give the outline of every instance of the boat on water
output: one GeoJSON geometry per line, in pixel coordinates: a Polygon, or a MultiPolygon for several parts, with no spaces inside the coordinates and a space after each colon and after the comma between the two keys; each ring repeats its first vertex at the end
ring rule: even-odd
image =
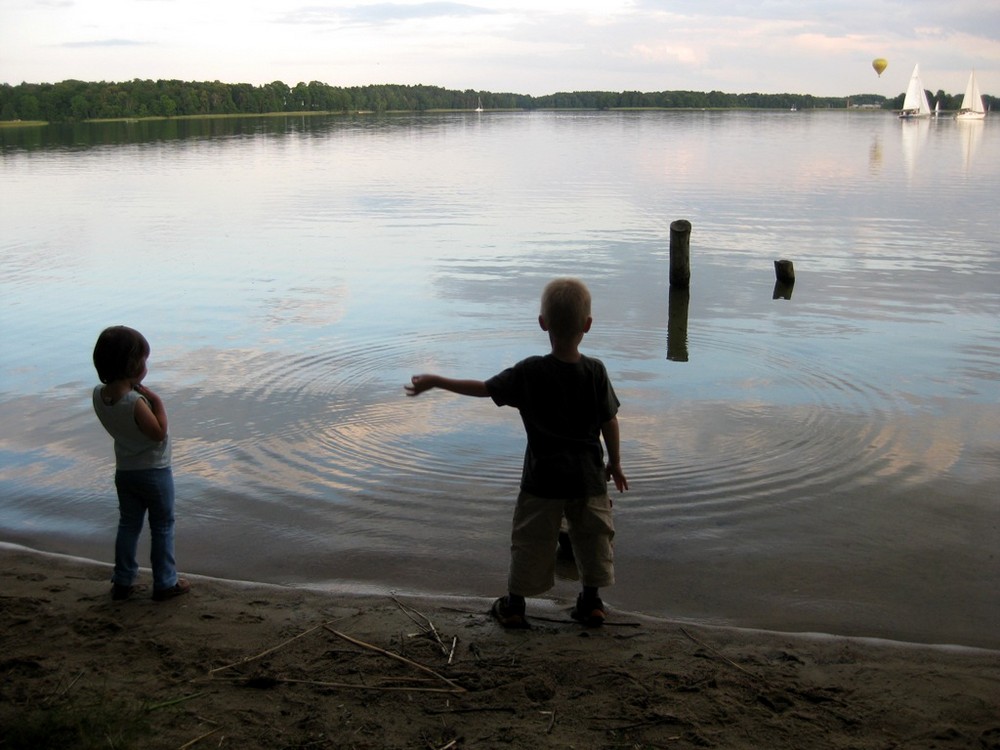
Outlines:
{"type": "Polygon", "coordinates": [[[905,94],[902,109],[898,112],[899,119],[910,119],[930,117],[931,110],[926,93],[919,75],[919,63],[914,68],[905,94]]]}
{"type": "Polygon", "coordinates": [[[983,120],[986,116],[986,112],[982,98],[975,75],[975,70],[970,75],[959,111],[956,115],[956,120],[983,120]]]}
{"type": "Polygon", "coordinates": [[[478,100],[478,104],[475,110],[475,112],[479,113],[483,112],[482,102],[481,101],[481,96],[478,100]]]}

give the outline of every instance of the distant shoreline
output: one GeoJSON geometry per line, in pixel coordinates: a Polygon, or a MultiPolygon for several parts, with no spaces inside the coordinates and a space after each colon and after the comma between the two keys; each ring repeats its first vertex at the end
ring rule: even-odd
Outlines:
{"type": "MultiPolygon", "coordinates": [[[[73,122],[29,120],[0,121],[0,128],[37,127],[52,125],[122,123],[142,123],[180,121],[262,118],[333,116],[432,114],[465,113],[477,114],[476,110],[462,109],[430,109],[426,110],[392,110],[377,112],[373,110],[341,111],[280,111],[260,113],[239,113],[107,118],[86,119],[73,122]]],[[[531,112],[697,112],[701,111],[722,112],[788,112],[783,108],[727,107],[618,107],[599,109],[582,107],[578,108],[553,108],[534,108],[531,112]]],[[[873,108],[838,108],[816,107],[803,111],[817,111],[847,113],[884,113],[893,114],[892,110],[873,108]]],[[[495,108],[487,111],[493,113],[526,112],[530,110],[516,108],[495,108]]],[[[942,110],[940,114],[950,114],[952,110],[942,110]]]]}
{"type": "MultiPolygon", "coordinates": [[[[5,121],[85,122],[106,120],[244,115],[255,116],[277,113],[295,114],[415,113],[571,110],[592,111],[639,110],[708,110],[753,109],[786,111],[822,108],[847,109],[859,106],[889,108],[902,103],[879,94],[859,93],[834,97],[821,97],[805,94],[728,93],[719,91],[700,92],[687,90],[639,91],[569,91],[538,96],[506,92],[447,89],[439,86],[390,84],[344,87],[314,81],[290,86],[280,81],[258,86],[215,81],[137,80],[122,82],[91,82],[68,80],[55,83],[0,85],[0,113],[5,121]]],[[[958,102],[944,100],[941,108],[950,108],[958,102]]]]}

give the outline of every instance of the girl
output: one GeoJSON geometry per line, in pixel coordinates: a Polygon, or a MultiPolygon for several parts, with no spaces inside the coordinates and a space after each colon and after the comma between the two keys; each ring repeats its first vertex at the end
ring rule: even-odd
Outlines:
{"type": "Polygon", "coordinates": [[[136,580],[138,576],[137,549],[145,515],[148,510],[151,536],[151,564],[153,576],[153,599],[160,602],[190,591],[190,582],[177,576],[174,555],[174,489],[171,466],[171,452],[166,411],[160,397],[140,383],[147,373],[146,362],[151,350],[147,341],[137,330],[124,326],[106,328],[100,335],[93,351],[93,360],[102,385],[96,386],[93,392],[94,409],[103,426],[113,438],[116,460],[115,482],[119,501],[120,517],[116,539],[112,594],[113,600],[125,600],[137,591],[136,580]]]}

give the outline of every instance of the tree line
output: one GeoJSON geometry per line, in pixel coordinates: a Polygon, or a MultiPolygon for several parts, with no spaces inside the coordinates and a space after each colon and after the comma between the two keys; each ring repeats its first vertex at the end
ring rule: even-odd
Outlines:
{"type": "MultiPolygon", "coordinates": [[[[606,92],[561,92],[543,96],[468,90],[460,91],[425,85],[376,85],[340,87],[314,81],[290,86],[280,81],[256,86],[247,83],[197,82],[137,79],[125,82],[86,82],[73,79],[55,83],[0,84],[0,121],[80,122],[88,120],[227,115],[252,115],[288,112],[368,112],[450,110],[467,110],[482,105],[484,109],[533,109],[712,108],[777,109],[845,108],[851,106],[900,108],[903,95],[891,100],[870,93],[845,98],[790,94],[730,94],[718,91],[606,92]]],[[[961,98],[940,93],[943,109],[956,109],[961,98]]]]}

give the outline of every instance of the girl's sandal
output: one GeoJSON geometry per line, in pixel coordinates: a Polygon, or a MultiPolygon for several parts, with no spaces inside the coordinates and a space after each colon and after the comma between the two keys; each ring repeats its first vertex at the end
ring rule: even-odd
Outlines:
{"type": "Polygon", "coordinates": [[[139,591],[140,587],[136,585],[129,586],[118,584],[113,584],[111,594],[112,600],[117,601],[121,601],[128,600],[131,596],[139,591]]]}

